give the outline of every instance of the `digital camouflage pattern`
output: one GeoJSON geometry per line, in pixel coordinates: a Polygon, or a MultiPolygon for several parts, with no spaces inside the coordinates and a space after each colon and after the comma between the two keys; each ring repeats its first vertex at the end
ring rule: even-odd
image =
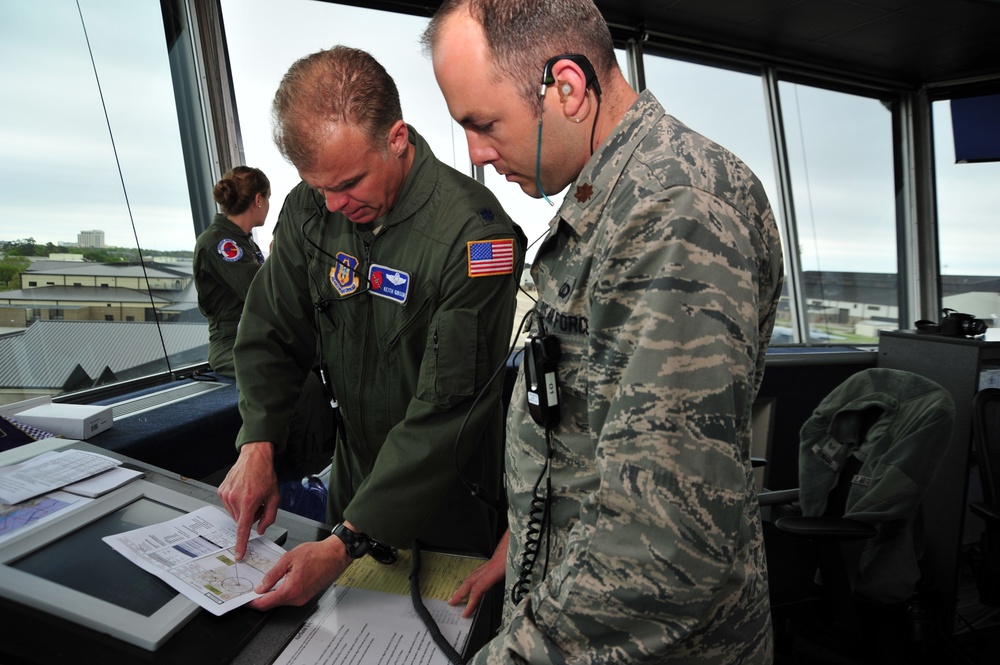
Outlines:
{"type": "MultiPolygon", "coordinates": [[[[775,220],[760,182],[737,157],[666,115],[658,100],[644,91],[571,187],[532,266],[541,331],[558,337],[562,355],[557,368],[562,420],[552,433],[551,536],[543,537],[528,592],[516,607],[508,600],[502,633],[477,654],[474,663],[618,663],[629,662],[766,663],[773,653],[762,531],[750,462],[752,404],[762,377],[765,351],[774,323],[782,279],[782,255],[775,220]]],[[[508,589],[518,578],[529,518],[531,493],[543,464],[547,437],[528,415],[521,371],[508,420],[507,464],[511,535],[507,566],[508,589]]]]}

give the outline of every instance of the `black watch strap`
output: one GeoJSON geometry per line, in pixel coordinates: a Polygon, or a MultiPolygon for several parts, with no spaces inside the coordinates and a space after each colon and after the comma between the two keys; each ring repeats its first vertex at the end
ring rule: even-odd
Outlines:
{"type": "Polygon", "coordinates": [[[352,558],[358,558],[368,553],[372,546],[372,541],[364,534],[355,533],[342,523],[338,523],[332,530],[332,534],[336,536],[342,540],[346,547],[348,555],[352,558]]]}

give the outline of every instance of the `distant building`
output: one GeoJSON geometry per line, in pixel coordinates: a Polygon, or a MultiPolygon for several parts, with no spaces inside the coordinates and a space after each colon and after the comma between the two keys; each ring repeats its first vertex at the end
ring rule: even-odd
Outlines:
{"type": "Polygon", "coordinates": [[[33,259],[29,268],[20,274],[20,288],[0,292],[0,405],[40,395],[57,394],[145,376],[179,366],[205,362],[208,345],[208,325],[198,308],[192,261],[172,260],[167,264],[151,261],[144,263],[98,263],[33,259]]]}
{"type": "Polygon", "coordinates": [[[101,230],[90,230],[88,231],[81,231],[78,235],[78,247],[101,248],[105,247],[105,233],[101,230]]]}
{"type": "Polygon", "coordinates": [[[191,260],[163,264],[153,261],[143,264],[131,263],[95,263],[35,260],[29,269],[20,274],[20,288],[0,292],[0,327],[26,327],[39,320],[124,321],[205,322],[197,307],[197,296],[191,260]]]}

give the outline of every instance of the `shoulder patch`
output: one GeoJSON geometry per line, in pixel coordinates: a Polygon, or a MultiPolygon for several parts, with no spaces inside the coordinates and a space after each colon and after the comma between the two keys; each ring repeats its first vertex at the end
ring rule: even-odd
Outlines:
{"type": "Polygon", "coordinates": [[[467,243],[468,262],[468,277],[481,277],[485,276],[511,274],[514,267],[514,239],[504,239],[477,241],[471,241],[467,243]]]}
{"type": "Polygon", "coordinates": [[[360,283],[360,278],[357,272],[359,264],[358,258],[339,251],[335,257],[336,265],[330,268],[329,275],[329,281],[341,297],[353,294],[358,290],[360,283]]]}
{"type": "Polygon", "coordinates": [[[217,251],[222,258],[227,262],[235,262],[240,260],[243,256],[243,250],[236,241],[230,238],[224,238],[217,244],[217,251]]]}

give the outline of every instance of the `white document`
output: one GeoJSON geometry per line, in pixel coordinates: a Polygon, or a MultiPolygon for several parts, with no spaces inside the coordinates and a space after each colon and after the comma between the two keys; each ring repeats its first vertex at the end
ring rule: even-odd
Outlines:
{"type": "MultiPolygon", "coordinates": [[[[315,663],[339,665],[448,665],[449,660],[433,640],[427,628],[415,611],[409,596],[343,586],[332,586],[321,598],[315,612],[275,661],[275,665],[311,665],[315,663]]],[[[461,618],[464,606],[451,607],[444,601],[424,598],[424,602],[446,640],[461,654],[472,626],[472,618],[461,618]]]]}
{"type": "Polygon", "coordinates": [[[121,464],[118,460],[103,455],[77,450],[47,452],[21,463],[0,468],[0,502],[10,505],[15,504],[101,473],[121,464]]]}
{"type": "Polygon", "coordinates": [[[101,496],[134,480],[145,476],[145,472],[121,467],[115,467],[90,478],[65,486],[63,490],[76,495],[93,498],[101,496]]]}
{"type": "Polygon", "coordinates": [[[250,539],[243,561],[235,561],[236,524],[228,514],[214,506],[206,506],[186,515],[158,524],[103,538],[106,543],[137,565],[160,578],[188,598],[215,615],[221,615],[261,596],[252,590],[285,551],[268,538],[258,536],[250,539]]]}

